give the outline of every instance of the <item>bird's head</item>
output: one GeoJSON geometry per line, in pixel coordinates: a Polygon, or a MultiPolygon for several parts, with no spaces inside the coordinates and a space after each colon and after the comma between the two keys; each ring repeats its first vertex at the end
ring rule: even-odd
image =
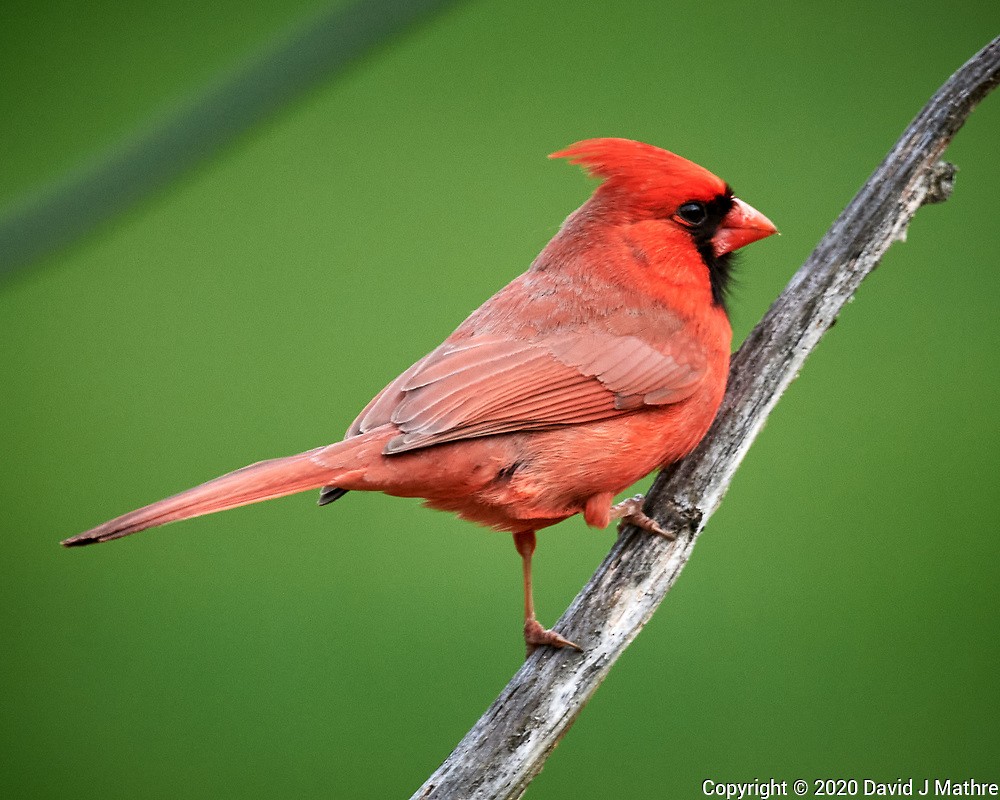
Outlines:
{"type": "Polygon", "coordinates": [[[728,184],[704,168],[673,153],[645,143],[621,138],[598,138],[581,141],[553,154],[550,158],[566,158],[572,163],[581,165],[590,175],[604,179],[591,200],[595,206],[605,210],[619,223],[630,224],[657,221],[664,237],[692,241],[709,271],[714,300],[722,305],[731,265],[730,256],[733,251],[777,232],[777,228],[768,218],[735,196],[728,184]]]}

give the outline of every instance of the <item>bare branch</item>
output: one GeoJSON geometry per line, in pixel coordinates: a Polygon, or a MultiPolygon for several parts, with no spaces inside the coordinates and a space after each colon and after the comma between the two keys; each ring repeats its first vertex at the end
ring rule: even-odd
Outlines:
{"type": "Polygon", "coordinates": [[[226,75],[220,77],[175,110],[108,148],[104,153],[0,212],[0,280],[82,237],[204,161],[324,79],[351,66],[366,53],[429,13],[445,6],[451,0],[366,0],[348,5],[335,4],[226,75]]]}
{"type": "Polygon", "coordinates": [[[845,209],[734,357],[725,400],[709,434],[693,454],[657,477],[646,504],[646,512],[679,535],[673,543],[627,529],[556,626],[561,633],[585,646],[584,654],[540,648],[524,665],[450,756],[412,797],[424,800],[435,798],[518,798],[619,657],[649,619],[679,575],[707,520],[718,506],[738,466],[775,404],[846,302],[895,240],[903,238],[910,220],[923,203],[944,201],[951,191],[955,168],[938,159],[974,107],[1000,82],[1000,36],[954,74],[927,104],[861,190],[845,209]]]}

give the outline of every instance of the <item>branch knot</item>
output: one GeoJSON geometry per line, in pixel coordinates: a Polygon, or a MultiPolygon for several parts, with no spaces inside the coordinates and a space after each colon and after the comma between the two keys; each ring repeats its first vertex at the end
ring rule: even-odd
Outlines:
{"type": "Polygon", "coordinates": [[[954,190],[955,177],[958,170],[957,166],[949,162],[943,161],[937,161],[928,171],[926,175],[927,190],[923,200],[923,204],[934,204],[946,201],[954,190]]]}
{"type": "Polygon", "coordinates": [[[676,534],[677,539],[688,539],[697,534],[701,527],[705,516],[704,512],[694,504],[683,504],[675,498],[657,498],[654,511],[655,518],[663,528],[669,532],[676,534]]]}

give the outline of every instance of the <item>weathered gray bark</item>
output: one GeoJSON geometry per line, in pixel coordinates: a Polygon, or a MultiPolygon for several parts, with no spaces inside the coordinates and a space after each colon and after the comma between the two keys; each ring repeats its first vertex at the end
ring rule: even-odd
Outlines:
{"type": "Polygon", "coordinates": [[[509,684],[449,757],[412,797],[417,798],[518,798],[619,657],[649,619],[679,575],[708,518],[718,506],[738,466],[777,401],[845,303],[895,240],[903,238],[909,222],[921,204],[946,200],[952,188],[954,168],[938,159],[974,107],[1000,82],[1000,36],[971,59],[936,93],[851,203],[845,209],[734,357],[725,401],[711,430],[694,454],[657,477],[644,510],[679,537],[675,542],[627,529],[555,627],[562,634],[586,647],[583,653],[540,648],[516,673],[509,684]]]}

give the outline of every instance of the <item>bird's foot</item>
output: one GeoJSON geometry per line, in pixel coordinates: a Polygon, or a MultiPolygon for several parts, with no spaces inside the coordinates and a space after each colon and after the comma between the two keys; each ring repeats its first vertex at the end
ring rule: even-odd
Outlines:
{"type": "Polygon", "coordinates": [[[642,506],[645,499],[643,495],[636,495],[611,507],[611,519],[618,518],[620,521],[618,526],[619,534],[626,525],[630,524],[652,533],[663,537],[671,541],[677,538],[676,534],[661,527],[657,522],[642,511],[642,506]]]}
{"type": "Polygon", "coordinates": [[[538,646],[549,646],[557,648],[569,647],[582,652],[583,648],[550,629],[546,629],[535,619],[527,619],[524,626],[524,637],[526,645],[526,657],[531,655],[538,646]]]}

